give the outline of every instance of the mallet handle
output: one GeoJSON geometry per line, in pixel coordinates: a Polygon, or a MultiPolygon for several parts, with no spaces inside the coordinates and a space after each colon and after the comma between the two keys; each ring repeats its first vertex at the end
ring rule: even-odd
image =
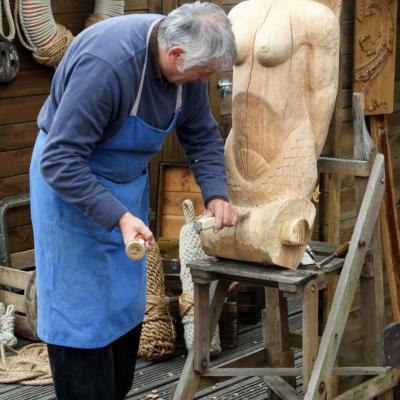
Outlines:
{"type": "Polygon", "coordinates": [[[146,253],[145,240],[139,237],[129,241],[126,245],[125,248],[126,255],[131,259],[134,260],[139,260],[143,258],[146,253]]]}

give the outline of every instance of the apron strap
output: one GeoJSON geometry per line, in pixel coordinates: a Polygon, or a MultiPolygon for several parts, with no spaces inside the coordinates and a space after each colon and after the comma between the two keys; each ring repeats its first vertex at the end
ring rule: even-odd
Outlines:
{"type": "Polygon", "coordinates": [[[176,112],[181,108],[182,104],[182,85],[179,85],[177,91],[177,96],[175,112],[176,112]]]}
{"type": "MultiPolygon", "coordinates": [[[[144,64],[142,71],[139,87],[134,104],[131,111],[130,116],[136,116],[138,111],[139,106],[143,88],[146,69],[147,65],[148,57],[148,48],[150,37],[155,25],[160,21],[156,19],[151,25],[147,34],[146,43],[146,50],[144,64]]],[[[177,111],[181,108],[182,102],[182,85],[179,85],[177,91],[177,97],[175,111],[177,111]]]]}
{"type": "Polygon", "coordinates": [[[159,20],[155,20],[151,25],[147,34],[146,43],[146,50],[144,64],[142,71],[139,87],[133,107],[130,114],[136,116],[138,110],[142,92],[144,81],[145,73],[147,65],[148,55],[148,47],[150,39],[150,37],[154,27],[159,20]]]}

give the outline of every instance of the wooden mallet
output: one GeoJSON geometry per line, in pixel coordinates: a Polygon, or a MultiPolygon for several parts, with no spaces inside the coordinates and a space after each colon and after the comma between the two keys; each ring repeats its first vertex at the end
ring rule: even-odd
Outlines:
{"type": "Polygon", "coordinates": [[[127,256],[132,260],[139,260],[143,258],[145,256],[146,252],[145,240],[140,236],[137,237],[129,241],[125,246],[125,251],[127,256]]]}

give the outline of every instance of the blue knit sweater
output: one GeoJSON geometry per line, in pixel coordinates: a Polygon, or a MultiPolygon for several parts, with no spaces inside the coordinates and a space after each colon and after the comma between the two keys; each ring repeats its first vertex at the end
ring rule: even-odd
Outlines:
{"type": "MultiPolygon", "coordinates": [[[[98,182],[88,166],[87,160],[97,144],[110,139],[120,128],[130,113],[138,88],[146,50],[146,36],[152,22],[162,16],[151,14],[135,14],[110,19],[96,24],[80,33],[71,44],[54,75],[50,94],[40,112],[37,125],[49,135],[41,160],[41,170],[45,179],[61,197],[81,210],[94,210],[88,215],[107,230],[112,229],[126,210],[98,182]]],[[[184,84],[182,111],[176,129],[178,139],[182,146],[206,201],[213,197],[228,197],[223,154],[223,143],[210,110],[206,85],[200,82],[184,84]]],[[[167,127],[173,115],[176,101],[177,87],[159,76],[157,63],[154,57],[149,57],[138,115],[147,124],[163,129],[167,127]]]]}

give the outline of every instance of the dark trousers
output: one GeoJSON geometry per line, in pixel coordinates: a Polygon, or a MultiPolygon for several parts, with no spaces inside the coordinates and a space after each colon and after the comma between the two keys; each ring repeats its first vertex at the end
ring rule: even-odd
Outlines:
{"type": "Polygon", "coordinates": [[[51,369],[57,400],[123,400],[131,388],[133,382],[136,359],[138,350],[141,330],[141,324],[106,347],[95,349],[80,349],[55,345],[47,344],[51,369]]]}

